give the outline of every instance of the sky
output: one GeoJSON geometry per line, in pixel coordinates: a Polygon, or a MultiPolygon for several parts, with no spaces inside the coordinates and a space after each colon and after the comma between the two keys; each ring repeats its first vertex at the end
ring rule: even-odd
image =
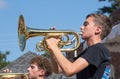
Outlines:
{"type": "Polygon", "coordinates": [[[22,14],[24,17],[25,23],[27,27],[29,27],[39,29],[48,29],[53,26],[57,28],[57,29],[72,30],[76,32],[78,32],[80,31],[80,27],[83,23],[85,19],[86,16],[90,13],[92,13],[98,11],[98,8],[105,6],[103,5],[108,6],[111,4],[107,2],[98,2],[98,0],[0,0],[0,51],[4,53],[7,51],[11,52],[9,53],[11,54],[7,56],[7,60],[9,61],[13,61],[16,59],[29,51],[39,54],[42,54],[42,52],[37,52],[36,50],[36,46],[37,42],[41,41],[42,37],[38,37],[30,38],[26,41],[26,46],[24,51],[22,52],[19,47],[18,40],[18,24],[19,16],[22,14]]]}

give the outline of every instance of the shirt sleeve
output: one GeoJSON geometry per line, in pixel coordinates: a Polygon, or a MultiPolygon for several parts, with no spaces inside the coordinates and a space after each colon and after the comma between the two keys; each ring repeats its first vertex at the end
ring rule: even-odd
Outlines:
{"type": "Polygon", "coordinates": [[[97,47],[90,47],[92,48],[88,48],[86,51],[81,57],[87,60],[89,64],[91,64],[97,67],[99,66],[99,65],[102,61],[102,55],[100,54],[102,54],[101,50],[97,47]]]}

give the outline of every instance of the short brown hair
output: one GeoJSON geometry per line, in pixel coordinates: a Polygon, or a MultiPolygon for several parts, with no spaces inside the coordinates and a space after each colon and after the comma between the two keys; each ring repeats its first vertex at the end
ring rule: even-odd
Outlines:
{"type": "Polygon", "coordinates": [[[41,69],[45,70],[45,76],[47,77],[52,74],[52,65],[51,61],[47,58],[43,56],[37,56],[33,58],[32,58],[30,62],[30,64],[32,64],[36,63],[39,69],[41,69]]]}
{"type": "Polygon", "coordinates": [[[91,13],[93,14],[90,14],[85,18],[92,17],[94,18],[94,23],[98,25],[102,26],[102,30],[101,39],[104,39],[110,32],[112,28],[112,24],[110,19],[106,16],[102,14],[97,14],[91,13]]]}

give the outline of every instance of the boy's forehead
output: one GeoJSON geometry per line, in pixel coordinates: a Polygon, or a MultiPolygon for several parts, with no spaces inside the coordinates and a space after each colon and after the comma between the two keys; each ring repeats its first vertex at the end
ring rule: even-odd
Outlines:
{"type": "Polygon", "coordinates": [[[91,17],[86,18],[86,20],[94,20],[94,17],[91,16],[91,17]]]}
{"type": "Polygon", "coordinates": [[[89,23],[90,22],[94,22],[94,17],[89,17],[84,21],[89,23]]]}
{"type": "Polygon", "coordinates": [[[36,65],[38,64],[34,63],[29,64],[32,66],[38,66],[36,65]]]}

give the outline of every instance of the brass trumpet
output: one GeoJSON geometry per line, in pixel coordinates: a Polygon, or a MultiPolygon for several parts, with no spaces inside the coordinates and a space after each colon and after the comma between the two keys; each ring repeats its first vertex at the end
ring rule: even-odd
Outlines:
{"type": "Polygon", "coordinates": [[[45,42],[46,39],[50,36],[58,37],[59,36],[64,37],[67,39],[65,40],[62,39],[59,44],[60,45],[58,45],[62,53],[63,52],[68,52],[76,50],[79,46],[80,44],[80,37],[78,33],[73,31],[67,30],[69,31],[63,30],[52,30],[40,29],[30,28],[25,25],[25,23],[23,15],[21,15],[19,16],[18,27],[18,37],[20,49],[22,51],[24,51],[26,43],[26,40],[31,37],[40,36],[44,36],[44,39],[40,42],[38,42],[36,46],[37,50],[42,51],[46,50],[49,51],[49,50],[45,42]],[[73,35],[76,39],[76,45],[75,45],[73,46],[73,44],[74,43],[70,41],[73,39],[70,39],[70,35],[73,35]],[[74,47],[71,48],[63,48],[66,46],[70,47],[70,45],[71,45],[74,47]]]}
{"type": "Polygon", "coordinates": [[[28,75],[24,73],[25,74],[21,73],[0,73],[0,79],[28,79],[28,75]]]}

